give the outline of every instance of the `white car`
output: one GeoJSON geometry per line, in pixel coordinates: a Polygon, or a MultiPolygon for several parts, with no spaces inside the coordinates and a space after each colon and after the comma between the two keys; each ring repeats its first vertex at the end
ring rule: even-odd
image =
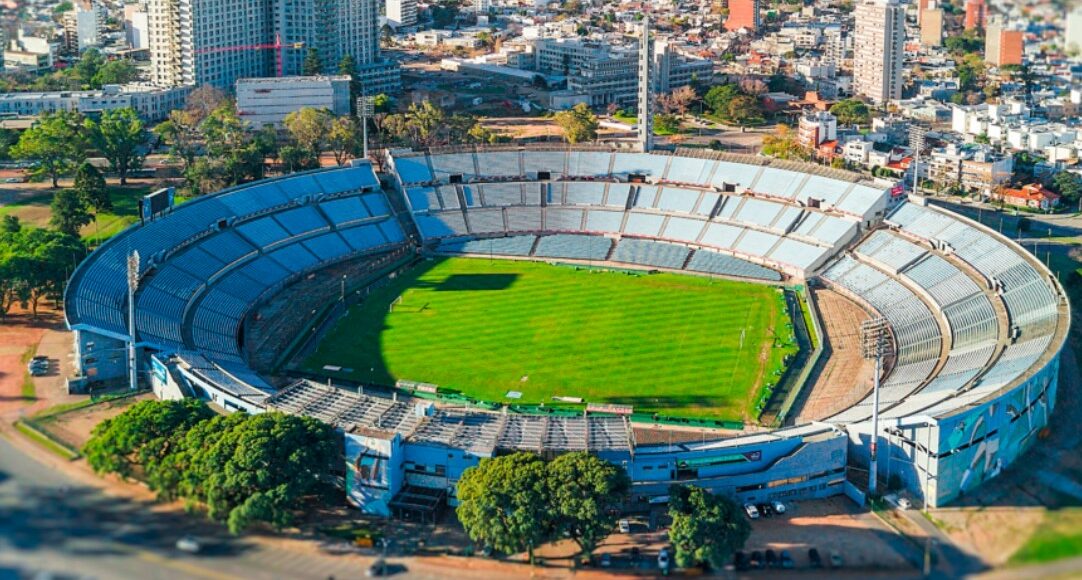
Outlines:
{"type": "Polygon", "coordinates": [[[909,510],[912,506],[911,501],[904,497],[900,497],[897,501],[897,505],[899,509],[904,510],[909,510]]]}
{"type": "Polygon", "coordinates": [[[785,504],[777,500],[771,501],[771,506],[776,514],[782,514],[786,512],[786,508],[785,504]]]}
{"type": "Polygon", "coordinates": [[[626,534],[630,533],[630,522],[626,519],[622,519],[618,523],[618,527],[621,534],[626,534]]]}
{"type": "Polygon", "coordinates": [[[757,519],[761,516],[755,505],[751,504],[745,504],[744,509],[747,515],[751,519],[757,519]]]}
{"type": "Polygon", "coordinates": [[[201,546],[198,540],[189,534],[178,539],[176,543],[176,548],[183,552],[194,554],[200,552],[201,546]]]}

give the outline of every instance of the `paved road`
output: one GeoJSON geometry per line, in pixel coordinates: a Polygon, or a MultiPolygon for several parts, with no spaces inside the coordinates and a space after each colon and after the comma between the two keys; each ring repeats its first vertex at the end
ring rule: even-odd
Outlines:
{"type": "Polygon", "coordinates": [[[362,576],[366,560],[353,555],[344,556],[273,549],[263,543],[229,537],[219,526],[209,525],[180,513],[157,509],[137,501],[106,495],[96,488],[81,483],[28,454],[22,447],[0,436],[0,579],[24,577],[43,571],[68,574],[76,578],[142,579],[175,578],[225,579],[230,578],[342,578],[362,576]],[[172,543],[188,532],[211,542],[206,554],[191,556],[176,551],[172,543]]]}

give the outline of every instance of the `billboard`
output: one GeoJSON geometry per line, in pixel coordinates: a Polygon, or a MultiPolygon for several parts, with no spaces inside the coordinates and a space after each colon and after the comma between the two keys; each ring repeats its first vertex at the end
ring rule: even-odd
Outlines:
{"type": "Polygon", "coordinates": [[[171,187],[158,190],[148,195],[144,196],[140,204],[141,208],[141,215],[144,220],[149,220],[164,211],[174,206],[175,194],[175,189],[171,187]]]}

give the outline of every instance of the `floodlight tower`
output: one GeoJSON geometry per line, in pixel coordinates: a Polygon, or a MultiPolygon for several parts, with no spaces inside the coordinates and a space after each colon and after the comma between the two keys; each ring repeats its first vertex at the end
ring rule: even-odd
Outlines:
{"type": "Polygon", "coordinates": [[[643,152],[649,152],[653,147],[653,127],[651,79],[652,51],[652,43],[650,39],[650,25],[649,16],[644,16],[642,23],[642,28],[639,46],[638,135],[639,145],[643,152]]]}
{"type": "Polygon", "coordinates": [[[862,346],[862,355],[866,359],[875,361],[875,369],[873,377],[873,400],[872,431],[870,444],[869,493],[874,495],[877,490],[877,455],[879,439],[879,402],[880,380],[883,356],[889,352],[890,344],[890,335],[888,322],[885,318],[879,317],[862,322],[861,326],[862,346]]]}
{"type": "Polygon", "coordinates": [[[128,315],[129,347],[128,352],[129,378],[129,388],[133,391],[137,390],[136,343],[135,296],[139,282],[140,256],[138,251],[134,251],[128,256],[127,263],[128,315]]]}

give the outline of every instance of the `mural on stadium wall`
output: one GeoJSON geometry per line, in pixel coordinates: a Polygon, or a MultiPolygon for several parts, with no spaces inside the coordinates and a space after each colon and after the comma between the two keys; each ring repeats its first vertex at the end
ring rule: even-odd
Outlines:
{"type": "Polygon", "coordinates": [[[347,499],[365,513],[384,516],[390,516],[389,503],[400,486],[399,478],[401,455],[398,451],[400,436],[396,434],[392,439],[345,433],[346,484],[347,499]]]}
{"type": "Polygon", "coordinates": [[[939,424],[940,439],[936,481],[936,505],[943,505],[975,489],[983,482],[996,476],[1035,442],[1040,432],[1047,424],[1054,405],[1059,361],[1057,356],[1043,369],[1029,380],[997,399],[981,405],[966,413],[943,419],[939,424]]]}

